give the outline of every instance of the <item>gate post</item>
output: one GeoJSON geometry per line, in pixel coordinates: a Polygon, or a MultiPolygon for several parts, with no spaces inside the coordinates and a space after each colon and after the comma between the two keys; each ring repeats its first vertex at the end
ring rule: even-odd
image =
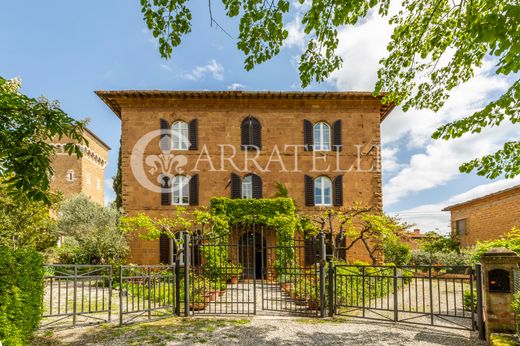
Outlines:
{"type": "Polygon", "coordinates": [[[483,273],[484,313],[486,337],[488,341],[491,333],[498,332],[503,332],[516,333],[516,327],[515,314],[512,307],[513,295],[513,272],[518,269],[520,258],[516,253],[508,249],[502,248],[493,248],[484,253],[481,257],[481,262],[483,266],[483,273]]]}
{"type": "Polygon", "coordinates": [[[190,296],[189,292],[190,284],[189,272],[190,270],[190,234],[185,230],[184,237],[184,271],[185,269],[184,276],[184,288],[185,294],[184,299],[185,309],[184,314],[186,317],[189,316],[189,310],[190,312],[189,306],[190,296]]]}
{"type": "Polygon", "coordinates": [[[484,325],[483,307],[482,284],[482,266],[479,262],[475,267],[476,286],[477,304],[477,326],[479,334],[479,340],[485,340],[486,336],[484,325]]]}
{"type": "Polygon", "coordinates": [[[335,269],[334,265],[332,261],[329,261],[328,264],[329,287],[328,291],[329,299],[329,317],[333,317],[335,312],[335,269]]]}
{"type": "MultiPolygon", "coordinates": [[[[77,269],[78,269],[77,265],[74,265],[74,276],[73,295],[74,299],[73,300],[73,326],[77,325],[76,324],[77,310],[77,284],[78,274],[77,269]]],[[[58,301],[58,305],[62,303],[58,301]]],[[[83,301],[83,296],[82,299],[83,301]]]]}
{"type": "Polygon", "coordinates": [[[113,272],[113,268],[111,265],[109,268],[109,283],[108,302],[108,323],[112,322],[111,321],[112,313],[112,286],[113,272]]]}
{"type": "Polygon", "coordinates": [[[394,290],[393,298],[394,304],[393,302],[394,308],[394,312],[393,310],[394,316],[394,322],[397,322],[398,320],[398,282],[397,275],[398,275],[397,271],[397,267],[394,267],[393,270],[393,292],[394,290]]]}
{"type": "Polygon", "coordinates": [[[180,283],[181,279],[180,266],[180,260],[179,256],[176,256],[174,269],[175,291],[175,314],[180,317],[180,312],[181,300],[180,295],[181,287],[180,283]]]}
{"type": "Polygon", "coordinates": [[[326,256],[325,237],[324,233],[320,232],[318,236],[319,240],[320,258],[319,274],[320,278],[320,317],[325,317],[325,301],[326,297],[325,292],[325,270],[326,256]]]}

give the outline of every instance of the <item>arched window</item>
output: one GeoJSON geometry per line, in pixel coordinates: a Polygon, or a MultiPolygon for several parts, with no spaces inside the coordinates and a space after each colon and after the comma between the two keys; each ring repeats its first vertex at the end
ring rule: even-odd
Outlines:
{"type": "Polygon", "coordinates": [[[261,125],[259,121],[255,118],[251,116],[247,116],[243,121],[241,125],[241,141],[242,149],[246,150],[251,149],[261,149],[261,125]]]}
{"type": "Polygon", "coordinates": [[[179,175],[172,178],[172,205],[189,205],[189,178],[183,175],[179,175]]]}
{"type": "Polygon", "coordinates": [[[313,147],[315,151],[330,151],[330,127],[327,123],[323,122],[315,123],[313,127],[314,137],[314,147],[313,147]]]}
{"type": "Polygon", "coordinates": [[[252,175],[247,175],[249,176],[245,176],[242,181],[242,198],[246,199],[250,199],[253,198],[253,182],[252,175]]]}
{"type": "Polygon", "coordinates": [[[314,186],[314,191],[315,203],[313,203],[317,206],[332,206],[332,200],[331,181],[328,177],[324,176],[320,176],[315,179],[314,186]]]}
{"type": "Polygon", "coordinates": [[[173,135],[172,141],[173,141],[172,145],[172,149],[177,150],[188,150],[190,146],[188,124],[182,121],[178,121],[173,123],[172,128],[172,137],[173,135]]]}

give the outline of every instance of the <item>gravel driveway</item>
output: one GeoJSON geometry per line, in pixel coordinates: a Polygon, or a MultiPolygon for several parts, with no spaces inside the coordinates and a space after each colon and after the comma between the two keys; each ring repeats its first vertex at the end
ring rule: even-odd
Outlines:
{"type": "Polygon", "coordinates": [[[33,341],[33,345],[205,345],[364,345],[486,345],[475,338],[477,334],[465,331],[425,326],[409,326],[402,324],[375,322],[366,320],[344,319],[324,320],[312,319],[257,316],[251,319],[197,318],[171,318],[148,323],[142,323],[121,327],[109,325],[52,331],[40,331],[38,337],[33,341]]]}

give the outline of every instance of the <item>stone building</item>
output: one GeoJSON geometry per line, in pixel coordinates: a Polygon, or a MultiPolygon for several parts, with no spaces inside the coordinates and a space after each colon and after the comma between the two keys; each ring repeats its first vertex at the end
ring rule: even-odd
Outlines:
{"type": "Polygon", "coordinates": [[[51,189],[63,193],[65,199],[81,193],[91,198],[95,202],[104,205],[104,171],[108,163],[108,152],[111,148],[91,131],[85,128],[84,136],[88,142],[88,146],[82,146],[83,156],[79,159],[74,155],[70,155],[64,151],[65,144],[71,142],[68,138],[56,139],[52,143],[56,148],[56,154],[53,160],[52,166],[54,170],[54,174],[51,180],[51,189]]]}
{"type": "MultiPolygon", "coordinates": [[[[300,210],[306,213],[317,213],[326,208],[345,208],[357,203],[382,210],[382,197],[380,159],[380,124],[394,107],[382,105],[380,97],[374,97],[368,92],[281,92],[147,91],[97,91],[96,93],[122,121],[122,194],[123,210],[131,215],[142,211],[153,217],[172,215],[177,206],[182,205],[189,209],[208,205],[211,197],[222,196],[236,198],[266,198],[276,196],[278,181],[284,185],[300,210]]],[[[161,259],[161,241],[131,240],[131,263],[158,264],[161,259]]],[[[361,246],[348,251],[349,258],[368,259],[361,246]]],[[[266,239],[267,243],[274,243],[275,234],[266,239]]]]}
{"type": "Polygon", "coordinates": [[[496,239],[508,232],[513,227],[520,227],[520,184],[516,186],[467,201],[444,208],[443,211],[450,211],[451,215],[451,222],[452,234],[460,239],[460,245],[464,247],[475,245],[477,241],[483,241],[492,239],[496,239]]]}

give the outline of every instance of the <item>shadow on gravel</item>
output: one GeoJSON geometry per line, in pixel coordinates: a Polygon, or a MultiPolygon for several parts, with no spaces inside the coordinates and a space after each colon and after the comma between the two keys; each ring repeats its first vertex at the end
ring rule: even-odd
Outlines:
{"type": "Polygon", "coordinates": [[[241,345],[249,346],[270,345],[391,345],[456,345],[465,346],[486,344],[459,332],[423,326],[398,325],[390,323],[362,323],[354,321],[294,320],[289,323],[273,320],[266,321],[266,325],[255,326],[248,320],[202,319],[184,319],[172,318],[161,321],[117,327],[113,325],[107,325],[73,330],[40,333],[31,344],[48,346],[61,345],[79,345],[83,346],[98,345],[241,345]]]}

